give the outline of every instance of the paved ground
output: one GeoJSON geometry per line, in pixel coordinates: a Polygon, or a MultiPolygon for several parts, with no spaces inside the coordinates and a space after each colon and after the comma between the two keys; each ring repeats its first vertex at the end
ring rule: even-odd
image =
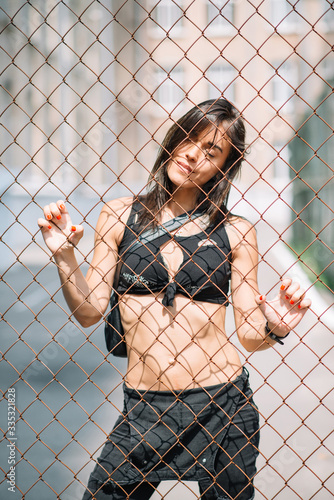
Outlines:
{"type": "MultiPolygon", "coordinates": [[[[104,362],[103,329],[81,331],[77,326],[67,322],[67,310],[58,288],[57,274],[53,265],[48,266],[32,281],[42,264],[27,269],[16,263],[3,277],[8,284],[1,283],[1,309],[5,314],[6,323],[1,323],[1,349],[5,359],[0,364],[0,382],[2,391],[12,386],[16,388],[17,408],[21,415],[17,428],[17,457],[23,456],[16,468],[17,486],[27,492],[25,500],[54,500],[59,493],[62,500],[79,500],[83,489],[73,475],[85,484],[92,466],[88,456],[97,454],[121,407],[121,375],[124,371],[125,361],[112,359],[112,364],[104,362]],[[17,300],[18,292],[25,305],[17,300]]],[[[261,456],[258,463],[257,491],[256,500],[277,498],[281,500],[308,499],[326,500],[332,498],[333,480],[327,480],[334,470],[332,429],[333,425],[333,377],[330,370],[333,366],[333,311],[325,315],[326,303],[316,293],[312,293],[315,306],[283,347],[255,354],[245,353],[234,339],[250,372],[251,382],[262,417],[261,456]]],[[[282,275],[289,266],[289,259],[282,247],[266,256],[270,264],[260,266],[260,287],[266,293],[278,279],[276,270],[282,275]]],[[[153,499],[188,500],[197,498],[198,490],[195,484],[177,485],[165,482],[159,488],[153,499]]],[[[0,499],[21,499],[19,491],[10,494],[4,481],[0,486],[0,499]]],[[[9,450],[2,440],[0,452],[1,467],[6,470],[9,450]]],[[[265,241],[272,240],[267,228],[259,228],[259,239],[265,241]]],[[[6,404],[1,405],[1,427],[6,432],[6,404]]],[[[289,273],[298,274],[298,269],[293,268],[289,273]]],[[[260,251],[266,254],[266,249],[260,245],[260,251]]],[[[232,329],[232,317],[228,319],[232,329]]]]}

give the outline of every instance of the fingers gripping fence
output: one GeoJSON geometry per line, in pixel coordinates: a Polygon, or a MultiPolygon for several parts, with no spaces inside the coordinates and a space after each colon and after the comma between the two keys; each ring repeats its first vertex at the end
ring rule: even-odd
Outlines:
{"type": "MultiPolygon", "coordinates": [[[[122,479],[129,469],[144,480],[131,485],[120,482],[116,497],[109,482],[93,498],[213,498],[213,483],[222,498],[251,499],[253,479],[255,499],[330,499],[333,491],[333,281],[333,143],[334,18],[333,3],[326,0],[269,1],[213,0],[131,0],[123,1],[101,0],[13,0],[0,2],[1,44],[1,312],[1,498],[82,499],[89,476],[117,419],[111,451],[122,479]],[[233,181],[228,209],[251,222],[242,239],[259,253],[259,292],[274,298],[284,276],[299,282],[313,302],[309,310],[284,343],[263,351],[247,351],[239,340],[231,309],[227,307],[225,351],[232,345],[249,372],[254,396],[233,382],[230,414],[224,401],[211,393],[225,367],[214,359],[217,353],[205,338],[213,328],[219,338],[224,336],[223,316],[216,304],[185,298],[186,291],[181,289],[173,319],[177,337],[171,335],[168,308],[162,312],[159,295],[125,295],[120,306],[129,330],[131,368],[127,376],[135,390],[128,387],[123,411],[122,392],[127,360],[109,355],[104,344],[103,317],[97,324],[80,326],[64,301],[56,267],[35,222],[49,203],[64,199],[71,218],[65,222],[86,234],[77,246],[78,268],[86,272],[93,255],[93,232],[103,204],[117,198],[144,195],[157,152],[168,128],[189,109],[205,100],[223,97],[233,102],[245,119],[247,147],[241,176],[233,181]],[[175,474],[172,481],[159,481],[148,474],[146,454],[175,474]],[[259,454],[256,471],[250,472],[243,462],[250,449],[259,454]],[[195,473],[174,465],[186,453],[195,473]],[[145,390],[145,376],[156,390],[159,403],[145,390]],[[254,425],[257,413],[255,403],[259,407],[261,440],[254,425]],[[255,227],[260,246],[254,247],[251,229],[255,227]],[[143,335],[144,347],[138,344],[136,333],[143,335]],[[127,425],[130,437],[125,440],[122,428],[127,425]],[[214,452],[219,458],[209,467],[214,452]],[[246,400],[237,406],[241,392],[246,400]]],[[[168,274],[179,258],[179,245],[161,248],[160,263],[168,274]]],[[[93,261],[100,276],[87,300],[95,304],[91,296],[109,279],[100,262],[93,261]]],[[[233,304],[243,318],[240,331],[249,321],[249,312],[240,308],[236,293],[233,304]]],[[[185,225],[186,236],[203,228],[196,220],[185,225]]],[[[98,226],[97,243],[109,239],[104,224],[98,226]]],[[[124,228],[128,215],[125,205],[118,213],[124,228]]],[[[187,252],[196,273],[196,254],[187,252]]],[[[247,283],[256,263],[240,280],[247,283]]],[[[113,251],[103,258],[113,262],[113,251]]]]}

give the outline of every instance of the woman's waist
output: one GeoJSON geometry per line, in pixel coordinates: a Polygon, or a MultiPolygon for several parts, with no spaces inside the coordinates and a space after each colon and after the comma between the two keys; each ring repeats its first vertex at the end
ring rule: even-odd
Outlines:
{"type": "Polygon", "coordinates": [[[147,387],[143,388],[133,387],[126,382],[123,387],[125,393],[131,398],[135,400],[145,401],[149,403],[153,401],[163,403],[168,407],[170,404],[169,399],[171,403],[175,402],[175,398],[186,403],[191,403],[192,400],[197,400],[199,395],[202,402],[205,397],[208,398],[208,402],[212,401],[213,397],[227,392],[232,388],[237,388],[238,392],[244,388],[244,386],[249,384],[249,375],[248,371],[245,367],[241,366],[231,376],[222,381],[218,381],[212,384],[208,384],[198,385],[190,388],[188,387],[180,389],[167,389],[157,390],[147,387]]]}
{"type": "Polygon", "coordinates": [[[240,359],[235,348],[231,345],[213,345],[209,342],[200,344],[191,340],[185,344],[167,342],[164,338],[159,339],[145,349],[145,343],[141,343],[139,352],[135,345],[130,344],[128,352],[129,366],[127,377],[127,382],[130,387],[146,390],[150,389],[159,390],[181,390],[189,388],[208,386],[228,382],[239,374],[241,367],[240,359]]]}
{"type": "Polygon", "coordinates": [[[183,369],[180,366],[167,368],[160,373],[154,373],[154,370],[150,367],[142,372],[138,371],[138,364],[134,369],[130,369],[125,379],[125,386],[136,391],[148,392],[146,391],[170,392],[174,393],[183,391],[199,389],[218,386],[230,383],[241,373],[242,367],[240,362],[236,364],[225,366],[224,372],[216,366],[212,366],[210,370],[202,370],[198,373],[189,369],[183,369]]]}

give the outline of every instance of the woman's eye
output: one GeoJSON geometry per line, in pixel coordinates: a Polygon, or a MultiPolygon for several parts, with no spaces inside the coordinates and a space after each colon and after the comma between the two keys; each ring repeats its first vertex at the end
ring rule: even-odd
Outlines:
{"type": "Polygon", "coordinates": [[[214,158],[214,154],[211,150],[207,150],[206,153],[207,156],[211,158],[214,158]]]}

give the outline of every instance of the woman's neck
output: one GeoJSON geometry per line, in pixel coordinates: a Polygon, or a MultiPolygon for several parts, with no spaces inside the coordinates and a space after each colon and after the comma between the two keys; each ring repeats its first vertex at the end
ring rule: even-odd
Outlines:
{"type": "Polygon", "coordinates": [[[172,197],[166,206],[166,207],[170,212],[175,217],[185,212],[191,212],[196,209],[196,203],[198,195],[198,190],[183,190],[179,189],[174,192],[172,197]]]}

